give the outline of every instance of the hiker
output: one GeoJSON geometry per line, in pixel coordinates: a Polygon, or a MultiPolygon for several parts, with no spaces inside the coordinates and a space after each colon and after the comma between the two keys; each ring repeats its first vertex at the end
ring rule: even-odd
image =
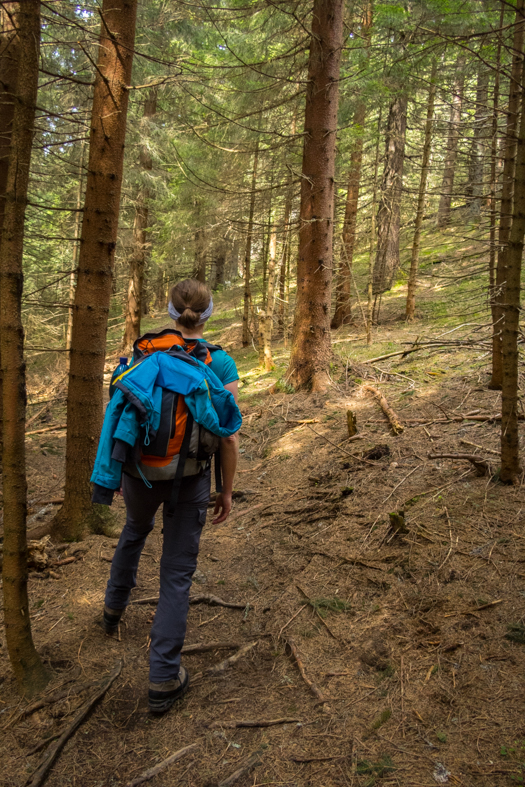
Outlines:
{"type": "Polygon", "coordinates": [[[242,421],[237,405],[238,375],[235,363],[219,346],[208,344],[203,337],[204,327],[213,310],[212,295],[207,285],[188,278],[171,289],[168,311],[173,323],[159,332],[146,334],[134,343],[134,364],[115,381],[115,393],[107,409],[92,479],[95,483],[93,502],[110,502],[121,472],[121,489],[127,509],[126,522],[113,558],[105,598],[102,625],[107,634],[115,633],[136,582],[137,567],[146,538],[153,528],[156,511],[163,505],[163,547],[160,565],[160,597],[151,631],[149,705],[151,712],[163,713],[188,690],[189,676],[180,659],[186,631],[190,588],[197,561],[200,536],[205,522],[211,487],[211,452],[219,445],[222,486],[216,497],[213,524],[223,523],[231,511],[233,483],[238,456],[238,430],[242,421]],[[163,455],[155,448],[164,430],[175,453],[163,455]],[[140,421],[141,453],[137,456],[136,426],[140,421]],[[193,374],[200,380],[199,387],[191,391],[193,374]]]}

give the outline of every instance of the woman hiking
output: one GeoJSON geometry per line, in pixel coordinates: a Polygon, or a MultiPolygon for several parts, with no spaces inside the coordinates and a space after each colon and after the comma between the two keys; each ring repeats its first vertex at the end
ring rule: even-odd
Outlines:
{"type": "MultiPolygon", "coordinates": [[[[163,398],[161,418],[153,443],[157,441],[164,427],[165,411],[169,413],[170,445],[178,441],[178,455],[161,457],[152,450],[151,432],[143,440],[139,461],[130,460],[130,455],[118,456],[119,439],[113,439],[113,457],[122,462],[122,492],[127,511],[126,522],[113,558],[106,590],[102,624],[108,635],[116,632],[136,579],[137,567],[146,538],[153,528],[156,511],[163,505],[163,544],[160,565],[160,596],[151,632],[149,683],[149,709],[155,713],[165,713],[189,688],[189,674],[180,661],[185,636],[189,604],[189,592],[197,562],[200,535],[205,522],[211,487],[211,457],[202,451],[201,443],[218,439],[196,422],[189,423],[190,398],[181,396],[162,390],[172,397],[166,408],[163,398]],[[187,439],[177,435],[180,420],[185,418],[187,439]],[[183,456],[185,441],[189,450],[183,456]],[[200,447],[192,446],[196,439],[200,447]]],[[[221,391],[238,413],[237,430],[240,425],[240,414],[236,405],[239,379],[235,362],[222,349],[206,342],[203,335],[204,327],[213,310],[212,295],[207,285],[188,278],[171,289],[168,311],[173,323],[157,333],[149,333],[136,341],[134,357],[156,355],[155,362],[168,362],[159,355],[174,356],[177,361],[186,360],[201,374],[206,370],[208,391],[213,389],[210,380],[219,380],[229,394],[221,391]]],[[[220,439],[220,467],[222,474],[222,489],[216,496],[213,524],[223,523],[231,512],[233,484],[238,456],[238,436],[236,432],[220,439]]],[[[96,485],[103,476],[96,463],[92,480],[96,481],[93,501],[109,502],[100,498],[112,491],[96,485]]],[[[130,398],[125,372],[116,384],[130,398]]],[[[142,369],[133,365],[130,369],[136,377],[142,369]]]]}

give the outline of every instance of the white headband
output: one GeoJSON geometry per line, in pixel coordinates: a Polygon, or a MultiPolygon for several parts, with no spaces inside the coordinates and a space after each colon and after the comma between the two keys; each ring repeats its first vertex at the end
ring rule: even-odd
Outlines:
{"type": "MultiPolygon", "coordinates": [[[[199,321],[196,325],[201,325],[205,323],[211,316],[213,312],[213,300],[210,296],[210,301],[208,306],[201,314],[199,321]]],[[[171,300],[170,299],[168,306],[168,311],[169,315],[173,320],[177,321],[180,317],[181,313],[176,310],[171,300]]]]}

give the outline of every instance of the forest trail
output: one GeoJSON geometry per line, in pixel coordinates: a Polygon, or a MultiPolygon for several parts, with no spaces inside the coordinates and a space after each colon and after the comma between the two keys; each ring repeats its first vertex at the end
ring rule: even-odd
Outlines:
{"type": "MultiPolygon", "coordinates": [[[[75,694],[77,685],[100,679],[122,661],[122,672],[61,753],[45,783],[50,787],[124,785],[180,749],[196,742],[198,746],[149,782],[154,787],[219,785],[246,763],[252,766],[234,782],[240,785],[415,786],[441,784],[502,787],[523,779],[525,735],[523,592],[525,545],[520,531],[525,509],[525,489],[502,486],[477,475],[470,462],[427,458],[427,453],[487,453],[498,449],[498,422],[474,419],[498,413],[500,395],[482,388],[483,362],[460,348],[440,355],[418,354],[372,366],[352,361],[333,367],[334,386],[326,396],[257,392],[270,384],[245,370],[246,352],[234,351],[244,382],[241,404],[244,418],[234,512],[223,526],[204,528],[193,595],[211,594],[242,606],[235,609],[195,602],[190,609],[186,645],[222,644],[221,648],[185,655],[185,664],[193,677],[256,642],[223,672],[198,677],[184,700],[162,718],[152,718],[147,709],[148,634],[155,606],[131,603],[116,638],[107,637],[97,625],[115,539],[101,534],[50,551],[53,566],[31,573],[29,585],[34,640],[56,676],[47,690],[72,689],[62,699],[23,717],[4,646],[1,651],[3,784],[21,786],[38,766],[48,742],[66,728],[92,689],[75,694]],[[406,428],[394,437],[375,398],[364,389],[364,382],[380,389],[406,428]],[[356,412],[360,439],[348,442],[346,409],[356,412]],[[392,530],[388,513],[405,511],[406,534],[392,530]],[[452,419],[461,413],[473,416],[460,422],[452,419]]],[[[63,433],[50,431],[28,439],[33,513],[45,518],[63,478],[63,433]]],[[[157,595],[161,536],[158,523],[144,550],[133,601],[157,595]]],[[[394,351],[407,336],[406,326],[388,326],[394,351]]],[[[56,407],[41,428],[61,423],[62,415],[56,407]]],[[[120,498],[113,506],[119,526],[123,524],[124,508],[120,498]]],[[[353,352],[349,329],[340,338],[346,352],[353,352]]],[[[385,345],[369,348],[369,357],[389,350],[385,345]]],[[[231,327],[222,336],[234,341],[231,327]]]]}

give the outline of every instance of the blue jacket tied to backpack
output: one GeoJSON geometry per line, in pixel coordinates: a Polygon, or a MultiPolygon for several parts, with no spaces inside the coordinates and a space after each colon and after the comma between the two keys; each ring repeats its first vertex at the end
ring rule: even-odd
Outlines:
{"type": "Polygon", "coordinates": [[[219,437],[227,437],[238,431],[242,423],[242,416],[231,392],[225,389],[217,376],[207,365],[181,351],[173,353],[157,352],[147,356],[124,372],[116,381],[116,390],[106,409],[103,425],[92,475],[91,482],[108,490],[120,489],[123,461],[113,457],[116,440],[133,448],[139,437],[141,427],[152,439],[159,428],[161,416],[162,388],[167,389],[183,396],[186,404],[195,422],[219,437]]]}

